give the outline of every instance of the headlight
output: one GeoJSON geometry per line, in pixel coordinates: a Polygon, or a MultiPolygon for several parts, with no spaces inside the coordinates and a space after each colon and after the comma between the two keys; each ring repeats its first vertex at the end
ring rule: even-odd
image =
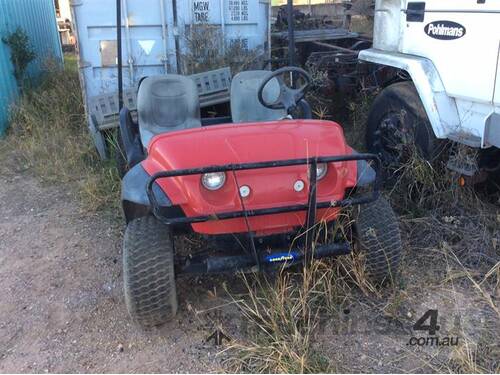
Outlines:
{"type": "Polygon", "coordinates": [[[326,175],[328,168],[326,163],[318,163],[316,167],[317,180],[319,180],[323,178],[326,175]]]}
{"type": "Polygon", "coordinates": [[[202,182],[203,186],[209,190],[217,190],[221,188],[224,184],[226,179],[226,176],[224,172],[216,172],[212,173],[207,173],[202,175],[202,182]]]}

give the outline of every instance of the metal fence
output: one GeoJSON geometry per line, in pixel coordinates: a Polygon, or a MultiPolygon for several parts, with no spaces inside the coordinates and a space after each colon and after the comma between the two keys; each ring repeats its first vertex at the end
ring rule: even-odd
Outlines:
{"type": "Polygon", "coordinates": [[[51,58],[61,62],[63,58],[56,21],[54,4],[54,0],[0,0],[0,135],[3,135],[8,124],[8,117],[9,107],[15,100],[19,94],[19,89],[13,73],[14,68],[11,62],[9,47],[1,39],[20,27],[28,36],[31,45],[37,57],[29,64],[26,73],[29,78],[36,79],[43,70],[47,60],[51,58]]]}

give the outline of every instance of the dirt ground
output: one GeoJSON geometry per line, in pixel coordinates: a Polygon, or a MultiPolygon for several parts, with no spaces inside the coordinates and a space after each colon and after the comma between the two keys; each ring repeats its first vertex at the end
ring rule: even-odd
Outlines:
{"type": "MultiPolygon", "coordinates": [[[[215,356],[217,349],[212,342],[205,341],[215,327],[207,313],[201,318],[188,310],[187,305],[192,304],[199,311],[219,304],[218,298],[213,295],[214,285],[218,280],[204,280],[192,279],[180,284],[180,299],[184,301],[179,312],[178,319],[157,330],[145,332],[132,324],[126,312],[122,295],[121,250],[122,225],[120,221],[85,213],[64,186],[44,186],[28,173],[1,171],[0,183],[0,372],[200,372],[220,370],[219,361],[215,356]]],[[[231,325],[232,316],[225,315],[226,327],[231,325]]]]}
{"type": "MultiPolygon", "coordinates": [[[[45,186],[28,171],[17,171],[8,168],[0,172],[0,372],[211,372],[224,371],[223,356],[217,355],[220,349],[207,339],[220,324],[228,336],[238,340],[242,331],[242,323],[234,305],[224,305],[229,299],[222,295],[222,283],[238,284],[236,277],[192,278],[179,280],[180,309],[177,319],[161,328],[146,332],[133,325],[127,314],[122,296],[121,245],[123,226],[120,219],[88,213],[64,186],[45,186]]],[[[433,285],[424,285],[421,280],[422,264],[416,261],[415,253],[406,253],[405,260],[404,282],[408,285],[400,295],[374,303],[360,294],[359,300],[325,321],[316,340],[318,350],[334,364],[332,368],[351,372],[448,371],[455,348],[415,348],[408,345],[414,322],[428,309],[439,309],[443,335],[459,335],[463,341],[466,335],[478,342],[486,337],[487,360],[500,362],[500,356],[497,351],[500,328],[497,316],[484,305],[484,300],[468,285],[445,285],[439,280],[433,285]]],[[[437,269],[435,273],[444,273],[446,269],[437,269]]],[[[432,262],[432,254],[428,254],[428,261],[432,262]]]]}

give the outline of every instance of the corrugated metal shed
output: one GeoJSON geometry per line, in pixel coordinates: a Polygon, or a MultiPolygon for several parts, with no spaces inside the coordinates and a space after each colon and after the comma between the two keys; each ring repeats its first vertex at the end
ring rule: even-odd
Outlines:
{"type": "MultiPolygon", "coordinates": [[[[52,57],[62,62],[62,53],[56,21],[54,4],[53,0],[0,0],[0,39],[20,27],[25,31],[36,54],[36,59],[29,64],[26,74],[34,79],[42,72],[46,59],[52,57]]],[[[13,67],[10,58],[10,49],[6,44],[0,41],[0,137],[4,133],[7,126],[9,106],[18,95],[19,91],[13,73],[13,67]]]]}

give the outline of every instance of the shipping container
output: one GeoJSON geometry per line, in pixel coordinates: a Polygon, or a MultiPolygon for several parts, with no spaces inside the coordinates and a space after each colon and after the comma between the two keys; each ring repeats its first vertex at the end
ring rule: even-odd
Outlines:
{"type": "MultiPolygon", "coordinates": [[[[326,4],[341,3],[346,0],[293,0],[293,2],[294,6],[313,5],[322,4],[326,4]]],[[[272,0],[272,6],[282,6],[287,4],[287,0],[272,0]]]]}
{"type": "MultiPolygon", "coordinates": [[[[122,22],[122,56],[124,95],[125,105],[134,107],[137,85],[142,77],[159,74],[175,73],[188,75],[192,73],[185,58],[186,54],[196,55],[196,51],[191,51],[190,37],[195,29],[206,28],[211,31],[210,36],[220,39],[216,49],[220,52],[231,48],[236,42],[243,49],[259,51],[263,56],[268,57],[270,40],[270,0],[121,0],[122,22]]],[[[106,156],[106,147],[102,131],[116,125],[116,116],[118,112],[117,89],[117,51],[116,0],[71,0],[72,18],[77,39],[80,73],[90,128],[101,156],[106,156]]],[[[231,77],[230,71],[224,65],[210,68],[218,70],[207,75],[198,75],[193,78],[197,81],[200,92],[204,91],[217,94],[218,89],[228,90],[231,77]]],[[[208,53],[201,44],[200,54],[208,53]]],[[[221,100],[227,100],[228,96],[221,95],[221,100]]],[[[212,99],[204,104],[214,104],[212,99]]]]}
{"type": "Polygon", "coordinates": [[[8,124],[9,106],[15,101],[19,94],[18,82],[14,76],[14,66],[12,65],[10,48],[1,39],[14,32],[19,28],[26,33],[29,39],[29,44],[35,53],[35,59],[27,66],[26,77],[34,83],[43,71],[48,58],[62,63],[63,59],[56,21],[54,4],[53,0],[0,0],[0,136],[3,135],[8,124]]]}

